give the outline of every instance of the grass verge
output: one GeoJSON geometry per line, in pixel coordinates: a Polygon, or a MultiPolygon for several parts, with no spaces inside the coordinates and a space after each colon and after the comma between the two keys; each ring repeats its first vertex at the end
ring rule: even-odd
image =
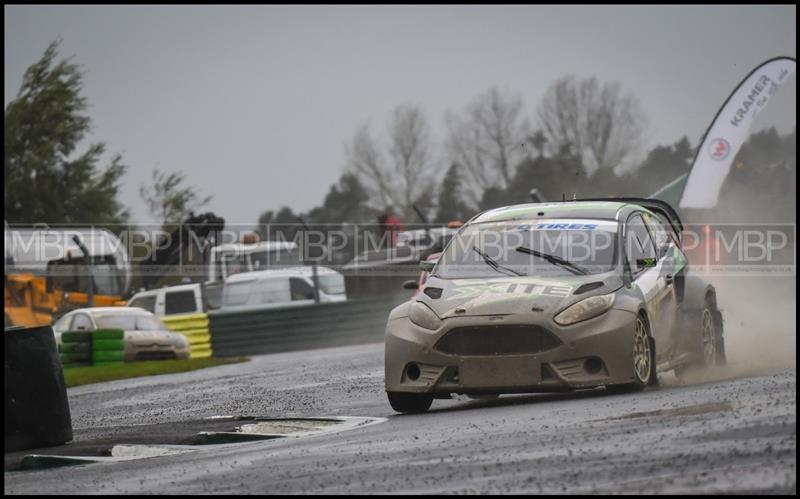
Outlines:
{"type": "Polygon", "coordinates": [[[135,362],[109,366],[96,366],[65,368],[64,373],[65,385],[69,387],[114,380],[191,371],[222,365],[242,362],[250,360],[246,357],[238,357],[214,358],[201,358],[182,360],[168,360],[135,362]]]}

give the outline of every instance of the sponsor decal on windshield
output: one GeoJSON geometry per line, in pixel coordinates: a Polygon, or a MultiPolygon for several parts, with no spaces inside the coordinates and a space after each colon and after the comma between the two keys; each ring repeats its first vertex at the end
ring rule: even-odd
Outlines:
{"type": "Polygon", "coordinates": [[[592,220],[588,221],[576,220],[548,220],[534,223],[524,223],[516,225],[516,230],[521,231],[553,230],[576,231],[587,231],[604,230],[613,232],[617,230],[617,223],[612,221],[602,221],[592,220]]]}
{"type": "Polygon", "coordinates": [[[448,297],[447,300],[464,299],[474,298],[485,293],[546,296],[563,298],[571,294],[573,287],[560,284],[522,283],[497,283],[488,286],[482,285],[472,285],[460,286],[453,288],[453,295],[448,297]]]}

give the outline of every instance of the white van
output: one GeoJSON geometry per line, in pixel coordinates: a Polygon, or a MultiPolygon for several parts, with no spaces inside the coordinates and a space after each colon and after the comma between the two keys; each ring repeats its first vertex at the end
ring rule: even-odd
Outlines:
{"type": "Polygon", "coordinates": [[[288,268],[301,265],[300,253],[297,244],[293,242],[283,242],[261,241],[262,242],[221,244],[211,248],[210,264],[208,268],[207,283],[222,281],[234,274],[265,270],[271,268],[288,268]]]}
{"type": "Polygon", "coordinates": [[[128,307],[138,307],[149,311],[160,317],[171,315],[203,312],[203,304],[201,290],[199,282],[190,284],[178,285],[145,291],[135,294],[128,302],[128,307]]]}
{"type": "MultiPolygon", "coordinates": [[[[314,303],[313,273],[311,267],[295,267],[237,274],[227,277],[223,288],[221,310],[240,310],[254,308],[280,307],[302,305],[314,303]]],[[[343,275],[327,267],[317,267],[320,302],[346,301],[345,283],[343,275]]]]}

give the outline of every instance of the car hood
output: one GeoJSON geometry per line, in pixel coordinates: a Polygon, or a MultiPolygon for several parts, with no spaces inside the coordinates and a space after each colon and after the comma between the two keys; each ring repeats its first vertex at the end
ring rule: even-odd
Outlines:
{"type": "Polygon", "coordinates": [[[137,345],[169,345],[181,343],[180,336],[175,333],[161,330],[125,330],[124,335],[125,341],[137,345]]]}
{"type": "Polygon", "coordinates": [[[433,288],[442,288],[441,297],[435,298],[424,292],[416,296],[417,300],[425,302],[440,318],[489,315],[527,314],[533,311],[555,313],[576,302],[591,296],[609,293],[622,287],[622,280],[613,273],[585,276],[563,277],[509,277],[466,279],[441,279],[433,276],[427,281],[424,289],[433,288]]]}

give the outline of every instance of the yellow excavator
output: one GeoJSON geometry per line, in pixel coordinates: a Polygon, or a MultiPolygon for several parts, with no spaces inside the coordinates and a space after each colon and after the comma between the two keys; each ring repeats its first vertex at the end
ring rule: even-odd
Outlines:
{"type": "Polygon", "coordinates": [[[119,252],[99,255],[93,254],[85,245],[77,232],[81,232],[95,243],[100,239],[114,240],[115,236],[109,232],[103,233],[89,229],[72,229],[73,244],[80,249],[80,256],[73,256],[75,248],[65,250],[66,257],[49,259],[45,249],[67,248],[66,243],[53,244],[54,235],[67,236],[66,231],[20,229],[6,232],[6,257],[4,277],[4,304],[5,326],[29,326],[50,325],[55,318],[73,309],[89,306],[123,306],[127,303],[122,298],[127,267],[127,255],[119,252]],[[94,275],[94,266],[100,266],[104,275],[94,275]],[[108,270],[113,270],[110,276],[108,270]]]}
{"type": "MultiPolygon", "coordinates": [[[[49,284],[47,278],[28,273],[5,275],[4,305],[5,319],[5,327],[14,326],[35,326],[51,324],[54,319],[71,310],[89,306],[89,293],[75,291],[69,292],[49,284]]],[[[94,295],[93,306],[123,306],[127,303],[119,296],[94,295]]]]}

